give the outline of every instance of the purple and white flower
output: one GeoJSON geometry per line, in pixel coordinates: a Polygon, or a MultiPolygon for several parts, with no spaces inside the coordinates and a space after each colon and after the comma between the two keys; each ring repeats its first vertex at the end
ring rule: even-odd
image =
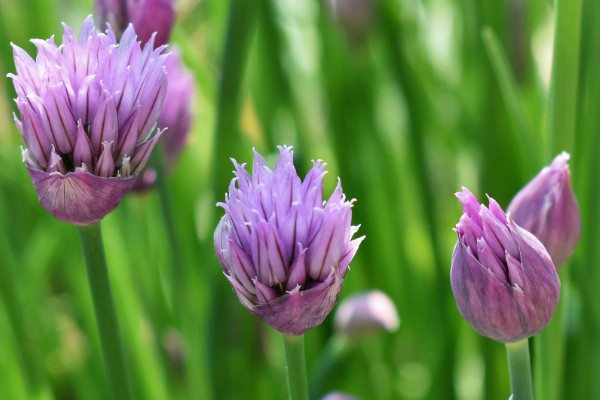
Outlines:
{"type": "Polygon", "coordinates": [[[352,239],[359,227],[351,225],[353,199],[346,202],[339,179],[336,189],[325,204],[323,200],[324,162],[316,161],[303,182],[296,173],[291,147],[279,147],[280,156],[274,170],[270,169],[261,155],[255,152],[251,176],[245,169],[245,164],[239,164],[233,159],[236,177],[232,181],[224,203],[218,203],[226,212],[215,231],[214,240],[216,252],[225,273],[240,301],[248,310],[276,329],[286,334],[299,335],[320,324],[334,307],[349,265],[364,237],[352,239]]]}
{"type": "Polygon", "coordinates": [[[12,78],[18,96],[15,100],[21,117],[14,116],[15,122],[24,139],[23,157],[42,206],[60,220],[80,225],[96,223],[116,207],[135,182],[135,177],[145,165],[162,131],[155,129],[167,89],[164,47],[153,48],[153,36],[142,49],[132,26],[128,27],[118,43],[110,26],[105,33],[96,32],[91,16],[84,21],[78,39],[68,26],[64,24],[63,44],[56,45],[52,36],[49,40],[32,39],[38,50],[35,61],[21,48],[13,44],[16,74],[7,74],[12,78]]]}

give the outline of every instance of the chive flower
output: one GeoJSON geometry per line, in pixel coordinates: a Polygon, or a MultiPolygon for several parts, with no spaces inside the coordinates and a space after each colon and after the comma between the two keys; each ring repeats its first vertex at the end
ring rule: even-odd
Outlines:
{"type": "Polygon", "coordinates": [[[144,167],[162,131],[155,129],[167,88],[163,46],[153,49],[154,36],[142,48],[131,25],[125,30],[119,43],[109,25],[105,33],[96,31],[91,15],[82,24],[79,37],[64,23],[63,44],[56,46],[53,36],[49,40],[32,39],[38,50],[35,61],[21,48],[13,44],[14,56],[17,74],[7,74],[12,78],[17,94],[16,102],[21,120],[14,116],[15,122],[24,139],[23,158],[42,206],[60,220],[79,225],[87,225],[97,222],[114,209],[136,181],[136,176],[144,167]]]}
{"type": "Polygon", "coordinates": [[[481,334],[500,342],[516,342],[537,334],[546,326],[553,314],[559,299],[560,291],[560,282],[550,256],[542,244],[534,235],[517,225],[500,207],[494,199],[489,198],[489,208],[481,205],[468,189],[463,188],[463,192],[455,194],[463,204],[463,213],[456,227],[458,238],[454,251],[450,276],[452,288],[460,314],[481,334]]]}
{"type": "Polygon", "coordinates": [[[350,263],[364,237],[352,239],[359,227],[351,225],[353,200],[346,201],[339,179],[337,186],[327,202],[323,202],[324,163],[320,160],[315,162],[303,181],[297,175],[293,162],[292,147],[279,147],[280,155],[274,170],[270,169],[262,156],[255,151],[251,176],[245,169],[245,164],[238,164],[234,159],[235,174],[223,203],[218,203],[226,212],[217,227],[214,236],[215,250],[225,274],[242,304],[251,312],[281,332],[293,335],[300,335],[321,323],[334,307],[350,263]]]}
{"type": "Polygon", "coordinates": [[[580,238],[581,232],[581,214],[573,190],[570,184],[570,172],[567,162],[570,156],[567,152],[563,152],[555,158],[550,166],[545,167],[523,188],[518,192],[509,205],[507,209],[514,221],[520,226],[534,234],[544,245],[551,256],[556,267],[560,268],[573,252],[580,238]]]}

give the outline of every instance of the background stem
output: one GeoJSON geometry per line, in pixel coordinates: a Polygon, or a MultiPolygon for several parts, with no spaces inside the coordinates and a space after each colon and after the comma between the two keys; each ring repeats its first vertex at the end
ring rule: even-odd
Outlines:
{"type": "Polygon", "coordinates": [[[78,232],[87,269],[89,284],[90,284],[102,350],[109,388],[114,399],[125,400],[133,399],[133,395],[128,377],[124,354],[114,302],[108,274],[101,233],[100,222],[87,226],[78,226],[78,232]]]}

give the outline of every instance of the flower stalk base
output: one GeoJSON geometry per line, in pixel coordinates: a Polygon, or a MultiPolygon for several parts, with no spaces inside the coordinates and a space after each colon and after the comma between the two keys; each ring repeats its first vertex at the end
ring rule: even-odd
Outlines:
{"type": "Polygon", "coordinates": [[[506,343],[511,382],[512,400],[533,400],[532,378],[530,361],[529,346],[528,339],[524,339],[514,343],[506,343]]]}
{"type": "Polygon", "coordinates": [[[304,336],[300,335],[296,336],[294,335],[282,334],[283,338],[286,361],[286,367],[289,395],[289,400],[309,400],[308,392],[304,345],[304,336]]]}
{"type": "Polygon", "coordinates": [[[78,233],[86,265],[88,277],[91,289],[96,318],[110,393],[113,399],[126,400],[134,399],[129,382],[114,302],[111,289],[102,240],[100,222],[87,226],[78,226],[78,233]]]}

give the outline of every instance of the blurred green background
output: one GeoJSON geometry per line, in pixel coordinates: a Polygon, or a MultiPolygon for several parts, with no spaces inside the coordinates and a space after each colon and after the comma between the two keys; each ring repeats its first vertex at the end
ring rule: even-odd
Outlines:
{"type": "MultiPolygon", "coordinates": [[[[178,0],[172,43],[181,49],[184,61],[196,77],[195,119],[188,144],[168,184],[183,280],[181,317],[171,317],[171,252],[158,193],[128,194],[119,207],[103,220],[103,232],[113,289],[136,394],[139,399],[284,399],[287,394],[281,336],[247,312],[234,296],[213,252],[212,234],[222,210],[217,208],[233,175],[229,156],[250,163],[253,147],[274,162],[279,144],[294,145],[298,173],[309,171],[311,158],[328,162],[325,193],[329,196],[339,175],[347,197],[356,198],[353,221],[366,238],[351,266],[339,299],[375,287],[388,294],[397,306],[403,323],[395,334],[381,334],[356,343],[335,363],[323,390],[342,390],[362,399],[507,399],[510,394],[504,346],[478,335],[458,314],[449,284],[450,260],[461,206],[452,194],[466,185],[482,200],[487,192],[505,208],[514,194],[562,149],[571,153],[572,182],[583,214],[583,237],[571,261],[562,270],[561,324],[565,325],[556,348],[565,350],[554,379],[556,399],[600,399],[600,192],[599,122],[600,100],[600,3],[595,0],[563,2],[583,7],[574,17],[566,14],[562,45],[553,87],[550,83],[557,5],[547,0],[251,0],[178,0]]],[[[75,227],[58,221],[40,207],[20,155],[22,140],[12,120],[14,90],[9,78],[1,78],[0,89],[0,399],[106,399],[107,392],[90,293],[75,227]]],[[[30,38],[62,37],[61,20],[77,30],[85,16],[93,12],[92,0],[0,0],[0,76],[14,71],[10,41],[34,54],[30,38]]],[[[306,334],[307,363],[310,375],[333,331],[331,318],[306,334]]]]}

